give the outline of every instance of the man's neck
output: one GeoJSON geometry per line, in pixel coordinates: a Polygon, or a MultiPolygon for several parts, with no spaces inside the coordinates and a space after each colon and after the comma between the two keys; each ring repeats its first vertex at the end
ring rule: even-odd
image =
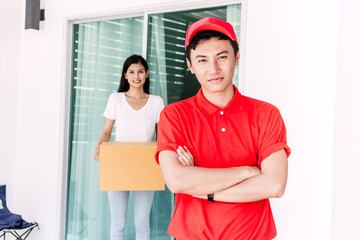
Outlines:
{"type": "Polygon", "coordinates": [[[233,88],[229,88],[228,90],[219,92],[214,92],[216,93],[204,91],[204,89],[202,90],[205,98],[210,102],[221,109],[226,107],[230,102],[234,96],[235,92],[235,89],[233,88]]]}

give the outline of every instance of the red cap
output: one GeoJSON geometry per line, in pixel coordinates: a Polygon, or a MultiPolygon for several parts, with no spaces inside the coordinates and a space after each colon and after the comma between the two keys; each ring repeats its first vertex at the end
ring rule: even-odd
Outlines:
{"type": "Polygon", "coordinates": [[[208,17],[206,17],[190,25],[187,31],[186,35],[185,46],[185,50],[193,38],[199,31],[210,30],[219,32],[224,34],[230,38],[232,40],[237,42],[238,44],[237,40],[236,35],[233,28],[231,24],[225,21],[219,19],[208,17]]]}

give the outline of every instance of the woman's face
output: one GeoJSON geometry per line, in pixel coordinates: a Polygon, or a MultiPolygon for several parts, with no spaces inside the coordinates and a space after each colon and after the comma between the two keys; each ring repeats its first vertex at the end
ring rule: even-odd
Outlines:
{"type": "Polygon", "coordinates": [[[148,69],[147,72],[144,67],[141,63],[135,63],[130,65],[125,74],[125,79],[127,79],[130,86],[130,88],[138,88],[143,87],[144,84],[149,74],[149,73],[148,69]]]}

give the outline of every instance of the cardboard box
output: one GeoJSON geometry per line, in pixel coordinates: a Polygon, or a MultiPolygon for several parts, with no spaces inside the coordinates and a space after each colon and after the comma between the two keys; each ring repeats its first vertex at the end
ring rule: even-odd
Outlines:
{"type": "Polygon", "coordinates": [[[105,142],[100,145],[100,191],[130,191],[153,190],[165,190],[165,185],[160,167],[155,161],[154,156],[156,149],[156,142],[105,142]]]}

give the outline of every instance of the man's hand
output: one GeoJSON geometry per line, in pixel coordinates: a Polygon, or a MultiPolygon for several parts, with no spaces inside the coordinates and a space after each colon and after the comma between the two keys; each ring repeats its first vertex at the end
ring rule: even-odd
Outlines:
{"type": "Polygon", "coordinates": [[[178,158],[181,164],[185,166],[194,166],[195,164],[193,156],[186,146],[185,145],[183,149],[183,147],[179,146],[177,150],[178,156],[179,154],[178,158]]]}

